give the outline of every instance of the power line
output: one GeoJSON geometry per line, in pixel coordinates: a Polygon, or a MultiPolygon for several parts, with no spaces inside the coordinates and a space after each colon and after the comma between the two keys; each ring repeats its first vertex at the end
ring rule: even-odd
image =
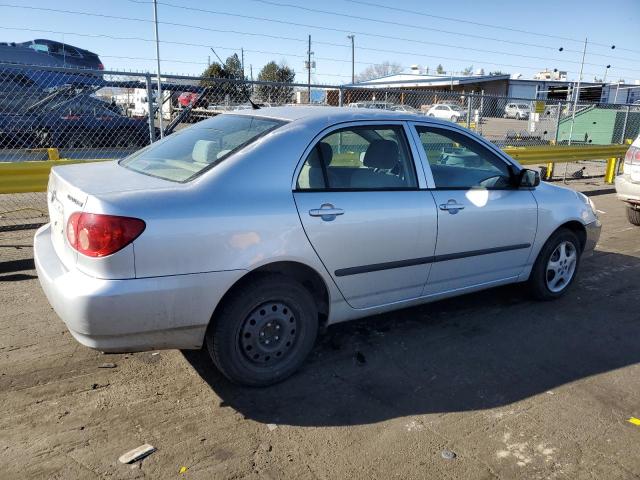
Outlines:
{"type": "MultiPolygon", "coordinates": [[[[431,55],[426,55],[420,52],[412,52],[386,49],[374,48],[363,46],[358,49],[367,51],[388,53],[406,55],[411,55],[416,58],[425,58],[443,60],[447,60],[486,64],[495,66],[515,68],[536,71],[537,67],[529,67],[521,65],[494,63],[485,61],[478,62],[478,60],[454,57],[431,55]]],[[[129,37],[117,36],[106,34],[92,34],[42,29],[4,27],[0,26],[0,29],[7,30],[22,30],[34,32],[42,32],[63,35],[98,38],[105,38],[117,40],[153,42],[156,40],[140,37],[129,37]]],[[[193,46],[207,48],[214,48],[236,52],[241,48],[237,47],[162,40],[161,43],[185,46],[193,46]]],[[[302,58],[306,58],[306,55],[289,52],[277,52],[261,50],[245,49],[246,52],[270,55],[302,58]]],[[[351,63],[351,60],[329,57],[316,57],[317,60],[338,62],[341,63],[351,63]]],[[[136,59],[148,60],[147,58],[139,57],[127,57],[101,54],[100,56],[107,58],[136,59]]],[[[200,64],[205,62],[192,62],[176,60],[167,60],[173,63],[200,64]]],[[[375,62],[369,62],[357,61],[356,64],[363,65],[375,65],[379,63],[375,62]]],[[[585,75],[596,75],[589,73],[585,73],[585,75]]],[[[451,75],[443,75],[447,77],[451,75]]]]}
{"type": "MultiPolygon", "coordinates": [[[[363,0],[345,0],[347,2],[376,7],[384,9],[397,11],[405,13],[444,20],[469,24],[479,26],[498,29],[502,31],[506,30],[514,32],[546,37],[579,43],[583,43],[583,40],[556,35],[513,28],[502,25],[489,24],[485,23],[452,17],[441,16],[397,7],[393,7],[363,0]]],[[[593,42],[593,45],[609,48],[612,45],[593,42]]],[[[640,53],[640,51],[624,48],[615,47],[618,49],[635,53],[640,53]]]]}
{"type": "MultiPolygon", "coordinates": [[[[112,19],[148,23],[153,23],[153,20],[142,18],[110,15],[91,12],[72,10],[59,9],[0,3],[0,7],[45,11],[56,13],[61,13],[112,19]]],[[[218,29],[194,25],[163,21],[159,21],[158,24],[188,28],[217,33],[229,33],[252,36],[306,43],[306,39],[261,33],[248,32],[244,32],[233,30],[218,29]]],[[[347,47],[350,45],[328,42],[323,42],[317,41],[316,43],[330,46],[343,47],[347,47]]],[[[151,3],[149,2],[134,2],[137,3],[151,3]]]]}
{"type": "MultiPolygon", "coordinates": [[[[262,21],[328,31],[332,31],[340,33],[355,34],[372,37],[429,45],[451,48],[462,48],[483,53],[488,53],[529,58],[539,60],[577,64],[583,63],[581,62],[562,59],[557,59],[521,54],[510,52],[492,50],[480,49],[458,45],[405,38],[359,31],[342,29],[301,23],[242,14],[232,13],[173,4],[165,2],[159,2],[160,5],[186,10],[245,19],[262,21]]],[[[584,62],[585,65],[604,67],[603,65],[584,62]]],[[[640,71],[640,70],[625,69],[629,71],[640,71]]]]}
{"type": "MultiPolygon", "coordinates": [[[[141,18],[117,16],[90,12],[18,5],[8,4],[0,4],[6,7],[45,11],[60,13],[81,15],[149,23],[153,21],[141,18]]],[[[161,24],[176,26],[220,33],[231,33],[301,42],[306,40],[293,37],[278,36],[269,34],[229,30],[215,29],[201,26],[162,21],[161,24]]],[[[296,23],[257,17],[199,9],[191,7],[176,6],[174,7],[217,14],[242,17],[273,22],[297,25],[311,28],[332,30],[344,33],[349,31],[296,23]]],[[[454,57],[434,56],[426,56],[420,53],[421,57],[435,58],[483,63],[491,65],[536,70],[536,68],[506,64],[468,59],[458,59],[454,57]]],[[[403,38],[361,32],[360,35],[401,40],[415,43],[428,44],[460,48],[456,46],[403,38]]],[[[523,57],[535,58],[540,60],[573,63],[580,63],[566,60],[519,55],[523,57]]],[[[466,48],[468,50],[474,50],[482,52],[513,55],[507,52],[500,52],[486,51],[478,49],[466,48]]],[[[335,46],[345,47],[348,45],[317,41],[313,43],[325,44],[335,46]]],[[[620,71],[636,71],[631,69],[614,68],[620,71]]],[[[388,50],[388,52],[404,54],[409,53],[388,50]]],[[[368,48],[372,51],[382,51],[377,48],[368,48]]],[[[337,61],[343,60],[326,58],[326,60],[337,61]]],[[[165,3],[160,3],[167,6],[175,6],[165,3]]],[[[358,47],[363,50],[367,47],[358,47]]],[[[589,64],[597,66],[601,65],[589,64]]]]}
{"type": "MultiPolygon", "coordinates": [[[[513,45],[518,45],[557,51],[558,47],[518,41],[501,38],[478,35],[464,32],[453,31],[413,24],[380,19],[318,9],[294,4],[279,2],[271,0],[248,0],[251,1],[281,7],[293,8],[313,13],[317,13],[378,23],[383,24],[415,29],[422,31],[426,31],[425,30],[471,38],[488,40],[513,45]]],[[[601,56],[612,59],[631,61],[637,60],[603,54],[591,53],[592,56],[601,56]]],[[[563,51],[580,53],[580,50],[565,49],[563,51]]]]}

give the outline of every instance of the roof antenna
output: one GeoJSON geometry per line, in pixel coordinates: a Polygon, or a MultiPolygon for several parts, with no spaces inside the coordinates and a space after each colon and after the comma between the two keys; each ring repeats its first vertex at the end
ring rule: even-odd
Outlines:
{"type": "Polygon", "coordinates": [[[259,105],[255,103],[249,98],[248,100],[251,105],[251,106],[253,110],[257,110],[261,108],[260,105],[259,105]]]}

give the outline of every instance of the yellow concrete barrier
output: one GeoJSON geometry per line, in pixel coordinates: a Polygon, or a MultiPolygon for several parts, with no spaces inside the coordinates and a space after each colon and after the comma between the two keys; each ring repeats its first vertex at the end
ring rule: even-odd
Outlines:
{"type": "MultiPolygon", "coordinates": [[[[628,144],[618,145],[573,146],[557,145],[517,147],[504,147],[503,150],[523,165],[547,164],[548,171],[547,178],[550,178],[555,163],[570,162],[581,160],[600,159],[608,159],[605,181],[611,183],[615,175],[618,159],[624,156],[629,146],[628,144]]],[[[67,164],[110,160],[106,159],[78,160],[58,159],[58,149],[47,149],[50,160],[46,161],[12,162],[0,163],[0,194],[34,192],[46,191],[50,169],[54,166],[67,164]]]]}
{"type": "Polygon", "coordinates": [[[629,146],[616,144],[617,145],[571,146],[561,145],[514,147],[504,147],[503,150],[520,163],[524,165],[547,163],[556,163],[571,162],[581,160],[619,158],[624,156],[629,146]]]}
{"type": "Polygon", "coordinates": [[[87,160],[50,160],[48,161],[8,162],[0,162],[0,194],[13,193],[39,192],[46,191],[50,171],[53,166],[84,162],[87,160]]]}

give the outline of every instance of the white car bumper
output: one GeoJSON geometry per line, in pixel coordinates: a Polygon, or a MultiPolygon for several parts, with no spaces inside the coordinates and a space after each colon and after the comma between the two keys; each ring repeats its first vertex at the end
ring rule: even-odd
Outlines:
{"type": "Polygon", "coordinates": [[[86,346],[107,352],[137,351],[172,348],[187,349],[198,349],[202,347],[205,332],[214,309],[228,288],[246,272],[240,270],[121,280],[108,280],[91,277],[77,270],[68,270],[58,258],[51,241],[50,227],[47,223],[36,232],[34,240],[34,257],[39,280],[50,303],[76,340],[86,346]]]}
{"type": "Polygon", "coordinates": [[[640,207],[640,182],[636,182],[632,181],[630,175],[626,174],[618,175],[615,179],[615,187],[618,199],[635,205],[640,207]]]}

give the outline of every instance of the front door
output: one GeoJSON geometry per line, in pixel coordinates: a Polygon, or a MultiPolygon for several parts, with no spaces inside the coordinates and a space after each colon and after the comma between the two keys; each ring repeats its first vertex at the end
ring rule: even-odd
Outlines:
{"type": "Polygon", "coordinates": [[[452,290],[514,279],[520,274],[528,260],[537,229],[537,204],[531,190],[513,187],[514,167],[478,140],[456,129],[443,127],[415,126],[432,174],[435,187],[433,194],[438,210],[438,235],[434,261],[424,294],[441,293],[452,290]]]}
{"type": "Polygon", "coordinates": [[[426,281],[435,247],[437,226],[437,212],[431,193],[418,187],[424,180],[416,170],[411,148],[407,140],[405,126],[399,122],[381,125],[356,125],[331,131],[312,147],[300,171],[294,195],[301,221],[309,241],[347,301],[353,308],[365,308],[420,297],[426,281]]]}

